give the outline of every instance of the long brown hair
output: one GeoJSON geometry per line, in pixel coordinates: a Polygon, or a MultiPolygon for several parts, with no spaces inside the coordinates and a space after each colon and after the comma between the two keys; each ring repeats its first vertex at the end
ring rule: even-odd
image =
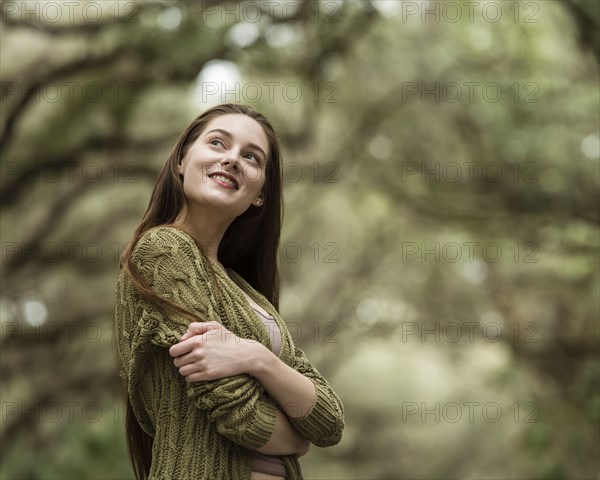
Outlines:
{"type": "MultiPolygon", "coordinates": [[[[219,260],[225,267],[232,268],[257,290],[263,294],[275,308],[279,310],[280,276],[277,255],[283,218],[282,173],[279,141],[271,124],[264,116],[249,106],[236,104],[222,104],[209,109],[197,117],[181,135],[164,165],[155,184],[146,212],[120,256],[120,267],[129,277],[133,285],[144,299],[156,306],[165,313],[178,313],[193,321],[203,320],[192,312],[158,295],[144,280],[136,268],[131,255],[139,238],[149,229],[162,225],[172,225],[186,203],[182,180],[177,172],[178,164],[212,119],[224,114],[244,114],[258,122],[262,127],[268,139],[270,154],[266,164],[265,183],[263,188],[264,202],[261,207],[251,206],[231,223],[220,242],[217,254],[219,260]]],[[[152,458],[152,437],[143,431],[135,416],[128,395],[125,381],[123,392],[126,408],[126,436],[130,459],[137,480],[148,479],[152,458]]],[[[196,242],[202,255],[207,255],[203,246],[196,242]]]]}

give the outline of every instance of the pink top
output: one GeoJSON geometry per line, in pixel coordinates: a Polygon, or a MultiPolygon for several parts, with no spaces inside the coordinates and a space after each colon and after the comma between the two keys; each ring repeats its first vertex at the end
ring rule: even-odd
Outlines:
{"type": "MultiPolygon", "coordinates": [[[[286,471],[284,463],[279,456],[267,455],[252,451],[250,467],[252,471],[266,473],[286,477],[286,471]]],[[[266,316],[256,309],[254,309],[266,327],[272,344],[272,350],[275,355],[279,356],[281,345],[281,332],[273,316],[266,316]]]]}

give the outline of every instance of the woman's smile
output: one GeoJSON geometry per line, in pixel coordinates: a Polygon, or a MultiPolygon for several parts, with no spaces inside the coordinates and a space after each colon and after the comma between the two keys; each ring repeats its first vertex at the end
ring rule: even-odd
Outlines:
{"type": "Polygon", "coordinates": [[[228,189],[237,190],[234,183],[229,179],[221,175],[212,175],[214,176],[208,177],[212,180],[223,187],[228,189]]]}
{"type": "Polygon", "coordinates": [[[220,185],[224,187],[229,188],[234,190],[238,190],[238,182],[233,178],[229,175],[225,173],[213,173],[209,175],[209,179],[213,180],[220,185]]]}

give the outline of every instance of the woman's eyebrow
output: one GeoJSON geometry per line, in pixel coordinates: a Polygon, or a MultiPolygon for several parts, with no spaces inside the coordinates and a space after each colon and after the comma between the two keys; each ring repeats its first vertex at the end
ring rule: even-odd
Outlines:
{"type": "MultiPolygon", "coordinates": [[[[207,135],[213,132],[221,133],[222,135],[227,137],[227,138],[231,139],[232,137],[231,133],[225,130],[221,129],[214,129],[208,132],[207,131],[207,135]]],[[[266,158],[266,154],[262,148],[255,144],[249,142],[248,146],[261,152],[264,158],[266,158]]]]}

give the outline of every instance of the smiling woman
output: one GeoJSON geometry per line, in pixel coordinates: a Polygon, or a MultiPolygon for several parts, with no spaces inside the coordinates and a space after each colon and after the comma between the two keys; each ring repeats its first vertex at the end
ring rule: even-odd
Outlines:
{"type": "Polygon", "coordinates": [[[295,480],[303,479],[298,458],[307,453],[311,443],[324,448],[340,442],[344,425],[344,410],[341,400],[301,350],[297,348],[278,310],[280,281],[277,257],[282,217],[282,181],[279,142],[267,118],[246,106],[228,104],[214,107],[198,117],[181,136],[158,177],[147,211],[122,254],[116,292],[114,339],[127,410],[126,429],[128,447],[136,478],[295,480]]]}
{"type": "MultiPolygon", "coordinates": [[[[220,232],[225,230],[234,218],[244,213],[250,205],[261,206],[265,195],[261,192],[265,179],[265,166],[269,142],[264,130],[254,119],[242,114],[230,114],[216,117],[207,124],[205,133],[201,134],[178,164],[178,173],[183,182],[184,192],[191,203],[180,214],[176,222],[206,228],[208,222],[220,232]],[[189,217],[197,219],[199,215],[212,215],[210,220],[189,222],[189,217]],[[234,190],[238,195],[229,195],[234,190]]],[[[214,238],[203,238],[208,241],[219,240],[214,238]]]]}

